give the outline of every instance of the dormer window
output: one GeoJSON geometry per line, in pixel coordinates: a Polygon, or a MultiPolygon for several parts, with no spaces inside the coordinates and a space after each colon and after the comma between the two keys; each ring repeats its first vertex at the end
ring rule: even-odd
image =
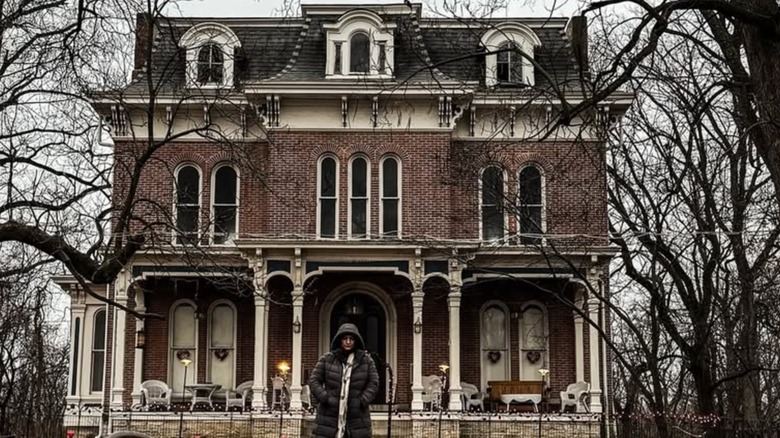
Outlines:
{"type": "Polygon", "coordinates": [[[365,10],[353,10],[341,16],[336,23],[323,26],[327,32],[327,51],[326,78],[331,79],[349,79],[357,75],[370,79],[392,79],[394,61],[393,44],[394,40],[393,31],[396,25],[392,23],[386,23],[375,13],[365,10]]]}
{"type": "Polygon", "coordinates": [[[526,25],[519,23],[502,23],[484,33],[481,39],[482,44],[487,52],[485,59],[485,82],[487,86],[533,86],[535,82],[534,66],[531,61],[534,57],[534,50],[542,44],[537,35],[526,25]]]}
{"type": "Polygon", "coordinates": [[[186,72],[187,86],[193,88],[228,88],[234,86],[235,53],[241,46],[240,42],[232,30],[223,24],[215,23],[200,23],[189,29],[181,38],[179,45],[186,50],[186,61],[187,65],[186,72]]]}
{"type": "Polygon", "coordinates": [[[222,83],[224,75],[224,58],[221,49],[215,44],[206,44],[200,51],[198,55],[197,78],[198,83],[202,85],[210,83],[214,83],[218,84],[222,83]]]}

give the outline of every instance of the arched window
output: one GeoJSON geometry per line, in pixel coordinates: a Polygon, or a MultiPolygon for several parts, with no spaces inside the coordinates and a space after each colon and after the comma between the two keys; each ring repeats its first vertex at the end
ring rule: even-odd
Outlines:
{"type": "Polygon", "coordinates": [[[355,238],[367,238],[369,224],[368,215],[370,184],[370,174],[368,160],[362,156],[357,156],[351,160],[350,167],[350,205],[349,209],[350,219],[350,237],[355,238]]]}
{"type": "Polygon", "coordinates": [[[318,176],[318,228],[317,233],[320,238],[337,238],[337,212],[338,190],[338,164],[335,158],[331,156],[326,156],[320,160],[318,176]]]}
{"type": "Polygon", "coordinates": [[[521,84],[523,83],[522,68],[522,57],[519,53],[518,47],[512,42],[507,42],[499,46],[499,52],[497,56],[496,77],[499,82],[521,84]]]}
{"type": "Polygon", "coordinates": [[[505,229],[504,222],[503,206],[504,198],[504,181],[503,172],[499,167],[493,166],[489,166],[482,172],[481,185],[481,218],[482,240],[493,240],[503,238],[505,229]]]}
{"type": "Polygon", "coordinates": [[[180,168],[176,175],[176,228],[177,232],[176,239],[176,243],[181,244],[196,244],[198,240],[198,224],[200,204],[200,173],[198,169],[191,165],[185,165],[180,168]]]}
{"type": "Polygon", "coordinates": [[[488,380],[510,380],[510,359],[509,348],[510,344],[509,321],[509,314],[505,305],[497,301],[492,301],[483,306],[481,313],[481,335],[482,387],[486,386],[488,380]]]}
{"type": "Polygon", "coordinates": [[[370,64],[370,41],[368,35],[359,31],[353,35],[350,40],[350,73],[368,73],[370,64]]]}
{"type": "Polygon", "coordinates": [[[209,381],[219,384],[224,388],[233,388],[236,360],[236,320],[234,307],[227,302],[219,302],[211,307],[209,314],[209,381]]]}
{"type": "Polygon", "coordinates": [[[182,393],[183,389],[185,368],[181,360],[186,359],[191,360],[186,375],[187,385],[196,381],[197,347],[197,329],[194,303],[190,301],[180,301],[173,304],[169,324],[170,346],[169,361],[170,377],[169,382],[174,391],[182,393]]]}
{"type": "Polygon", "coordinates": [[[543,222],[543,186],[542,175],[539,169],[533,165],[528,165],[521,169],[519,174],[518,205],[519,225],[520,243],[525,244],[540,244],[542,240],[542,235],[544,231],[543,222]]]}
{"type": "Polygon", "coordinates": [[[401,193],[400,162],[396,157],[388,156],[382,160],[380,168],[381,172],[380,179],[381,184],[380,225],[380,233],[382,237],[400,237],[401,225],[401,193]]]}
{"type": "Polygon", "coordinates": [[[234,168],[226,165],[218,167],[214,174],[213,183],[213,215],[214,221],[213,240],[214,244],[223,244],[230,243],[235,239],[237,228],[238,186],[237,187],[238,179],[237,174],[234,168]]]}
{"type": "Polygon", "coordinates": [[[538,369],[545,368],[548,362],[547,354],[548,334],[545,312],[542,307],[536,304],[531,304],[524,307],[522,313],[521,326],[521,378],[525,380],[539,379],[538,369]]]}
{"type": "Polygon", "coordinates": [[[224,76],[224,56],[219,45],[212,43],[208,43],[203,46],[198,53],[197,74],[197,82],[202,85],[207,84],[221,84],[224,76]]]}
{"type": "Polygon", "coordinates": [[[102,309],[95,312],[93,320],[92,353],[91,351],[91,369],[90,392],[99,392],[103,391],[104,379],[105,351],[106,341],[106,311],[102,309]]]}

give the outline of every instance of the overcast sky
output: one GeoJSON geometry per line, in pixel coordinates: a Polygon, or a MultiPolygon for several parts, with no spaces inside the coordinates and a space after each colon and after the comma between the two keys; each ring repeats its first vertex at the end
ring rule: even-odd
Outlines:
{"type": "MultiPolygon", "coordinates": [[[[169,10],[168,14],[195,17],[240,17],[263,16],[276,16],[285,15],[281,8],[285,0],[177,0],[175,6],[169,10]]],[[[497,17],[509,16],[514,17],[543,17],[551,15],[569,17],[577,13],[584,0],[502,0],[507,2],[509,7],[496,13],[497,17]]],[[[349,4],[362,5],[370,3],[391,4],[401,4],[404,0],[310,0],[306,1],[290,0],[296,4],[300,3],[309,4],[349,4]]],[[[491,0],[447,0],[451,4],[458,1],[475,5],[484,3],[491,0]]],[[[441,5],[446,0],[417,0],[412,3],[419,3],[430,4],[434,1],[441,5]]]]}

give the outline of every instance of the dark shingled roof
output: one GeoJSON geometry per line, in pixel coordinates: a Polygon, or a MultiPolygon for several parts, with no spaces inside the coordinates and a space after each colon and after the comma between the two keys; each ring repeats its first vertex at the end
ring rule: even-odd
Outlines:
{"type": "MultiPolygon", "coordinates": [[[[251,19],[172,19],[158,23],[153,50],[152,72],[155,83],[159,83],[163,92],[181,91],[185,84],[185,66],[184,51],[178,47],[178,41],[190,26],[200,23],[215,21],[228,26],[241,41],[241,49],[236,55],[236,81],[239,87],[246,83],[279,82],[310,82],[325,81],[326,34],[323,26],[327,23],[335,23],[339,16],[312,15],[290,19],[257,19],[256,23],[251,19]]],[[[443,20],[418,20],[416,14],[400,15],[382,16],[387,21],[395,22],[395,82],[416,82],[429,83],[434,80],[473,81],[484,85],[484,57],[480,39],[483,33],[503,19],[490,22],[443,20]]],[[[535,59],[553,80],[568,89],[577,86],[578,72],[573,52],[564,32],[565,20],[557,19],[532,26],[542,45],[535,50],[535,59]]],[[[128,87],[128,91],[145,92],[146,82],[136,80],[128,87]]],[[[544,88],[550,83],[536,70],[536,86],[544,88]]],[[[509,19],[523,23],[524,19],[509,19]]]]}

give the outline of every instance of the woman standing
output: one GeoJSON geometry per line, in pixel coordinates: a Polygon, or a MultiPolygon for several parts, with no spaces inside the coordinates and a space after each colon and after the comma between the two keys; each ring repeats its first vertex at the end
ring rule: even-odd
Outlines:
{"type": "Polygon", "coordinates": [[[332,341],[331,346],[332,351],[322,356],[312,372],[309,381],[310,392],[318,401],[317,413],[313,438],[371,438],[372,432],[369,404],[373,401],[379,386],[379,378],[376,367],[371,357],[364,349],[364,343],[355,324],[342,324],[332,341]]]}

